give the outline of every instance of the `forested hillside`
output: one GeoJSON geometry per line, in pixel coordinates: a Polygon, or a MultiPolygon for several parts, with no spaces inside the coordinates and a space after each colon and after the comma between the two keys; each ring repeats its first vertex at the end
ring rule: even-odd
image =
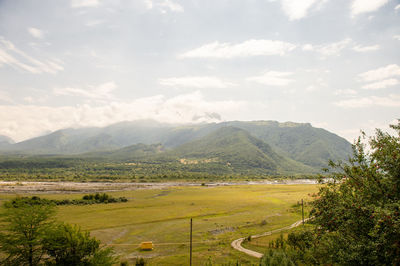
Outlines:
{"type": "Polygon", "coordinates": [[[236,121],[228,122],[178,126],[169,124],[163,124],[152,121],[121,122],[104,128],[87,128],[59,130],[50,134],[13,144],[9,143],[0,147],[6,162],[17,161],[18,156],[23,156],[22,166],[26,164],[26,160],[32,160],[31,165],[43,161],[45,157],[54,160],[64,160],[78,162],[80,169],[85,163],[78,161],[81,159],[90,165],[94,162],[109,163],[123,165],[124,173],[127,164],[131,166],[129,171],[146,175],[156,175],[174,172],[205,174],[269,175],[294,174],[311,174],[320,172],[322,168],[327,166],[329,160],[346,160],[351,153],[351,144],[344,139],[323,129],[315,128],[306,123],[279,123],[275,121],[256,121],[248,122],[236,121]],[[135,165],[142,164],[134,169],[130,169],[135,165]]]}

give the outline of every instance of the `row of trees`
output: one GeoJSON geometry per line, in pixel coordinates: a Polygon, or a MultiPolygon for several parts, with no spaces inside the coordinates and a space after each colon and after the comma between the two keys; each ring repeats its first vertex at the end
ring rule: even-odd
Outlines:
{"type": "Polygon", "coordinates": [[[120,197],[116,198],[109,195],[105,193],[97,193],[95,194],[89,194],[85,195],[80,199],[61,199],[63,200],[49,199],[41,198],[37,196],[27,197],[17,197],[11,200],[8,204],[11,204],[17,206],[21,204],[34,205],[81,205],[100,204],[105,203],[103,204],[114,203],[121,203],[129,201],[126,197],[120,197]]]}
{"type": "Polygon", "coordinates": [[[390,125],[396,134],[390,134],[377,129],[375,136],[368,138],[363,134],[354,145],[354,156],[345,163],[331,163],[331,167],[328,184],[321,187],[315,198],[310,216],[313,216],[313,225],[291,233],[282,248],[269,250],[262,260],[261,265],[400,265],[400,120],[397,125],[390,125]]]}
{"type": "Polygon", "coordinates": [[[100,245],[100,241],[90,236],[89,232],[84,232],[77,226],[55,222],[54,217],[54,205],[48,204],[33,204],[29,201],[11,201],[4,204],[2,210],[2,216],[0,234],[0,264],[3,265],[76,265],[113,265],[116,261],[111,248],[105,248],[100,245]]]}

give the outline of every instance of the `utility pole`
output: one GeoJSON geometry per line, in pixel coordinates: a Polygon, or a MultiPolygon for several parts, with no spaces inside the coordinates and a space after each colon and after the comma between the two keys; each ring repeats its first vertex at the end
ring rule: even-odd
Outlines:
{"type": "Polygon", "coordinates": [[[303,198],[301,202],[302,204],[302,220],[304,226],[304,205],[303,198]]]}
{"type": "Polygon", "coordinates": [[[190,266],[192,266],[192,217],[190,220],[190,266]]]}

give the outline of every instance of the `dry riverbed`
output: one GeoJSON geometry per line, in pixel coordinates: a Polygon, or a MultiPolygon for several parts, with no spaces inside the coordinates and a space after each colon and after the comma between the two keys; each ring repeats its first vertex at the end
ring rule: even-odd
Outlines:
{"type": "Polygon", "coordinates": [[[75,193],[98,192],[125,191],[144,189],[162,189],[170,187],[185,186],[199,186],[201,185],[209,187],[227,186],[236,185],[251,185],[274,184],[286,184],[290,185],[299,184],[316,184],[317,180],[303,179],[293,180],[287,179],[289,180],[276,180],[231,182],[217,182],[205,183],[183,182],[171,182],[151,183],[123,182],[119,183],[107,182],[40,182],[20,181],[22,182],[14,181],[0,181],[0,193],[9,193],[13,194],[18,193],[75,193]]]}

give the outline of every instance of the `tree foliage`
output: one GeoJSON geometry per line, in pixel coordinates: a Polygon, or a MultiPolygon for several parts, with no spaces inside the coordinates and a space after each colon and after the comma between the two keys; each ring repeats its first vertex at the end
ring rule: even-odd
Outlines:
{"type": "Polygon", "coordinates": [[[116,262],[113,256],[112,248],[104,248],[100,246],[100,241],[90,236],[89,232],[82,232],[78,226],[74,226],[56,223],[53,219],[54,215],[54,205],[50,202],[43,204],[40,199],[22,198],[9,201],[4,204],[1,212],[2,218],[0,232],[0,265],[27,265],[31,266],[36,265],[111,265],[116,262]]]}
{"type": "Polygon", "coordinates": [[[400,265],[400,122],[390,127],[397,133],[393,135],[377,129],[375,136],[368,138],[363,134],[353,146],[353,157],[344,163],[331,163],[330,173],[323,180],[328,183],[321,187],[313,203],[313,208],[310,215],[314,217],[314,229],[302,230],[291,233],[288,237],[285,253],[299,264],[316,265],[324,264],[351,265],[400,265]]]}
{"type": "Polygon", "coordinates": [[[24,202],[17,202],[13,204],[8,202],[4,204],[2,215],[2,229],[0,235],[0,250],[6,255],[4,260],[2,262],[3,265],[38,265],[41,261],[44,254],[42,247],[42,240],[48,230],[53,224],[52,218],[54,210],[52,205],[40,205],[28,204],[24,202]]]}
{"type": "Polygon", "coordinates": [[[109,248],[100,248],[100,241],[90,236],[89,232],[82,232],[78,226],[74,226],[67,224],[60,224],[50,229],[43,242],[43,248],[52,259],[46,263],[49,265],[89,265],[113,265],[115,261],[112,256],[112,250],[109,248]]]}

